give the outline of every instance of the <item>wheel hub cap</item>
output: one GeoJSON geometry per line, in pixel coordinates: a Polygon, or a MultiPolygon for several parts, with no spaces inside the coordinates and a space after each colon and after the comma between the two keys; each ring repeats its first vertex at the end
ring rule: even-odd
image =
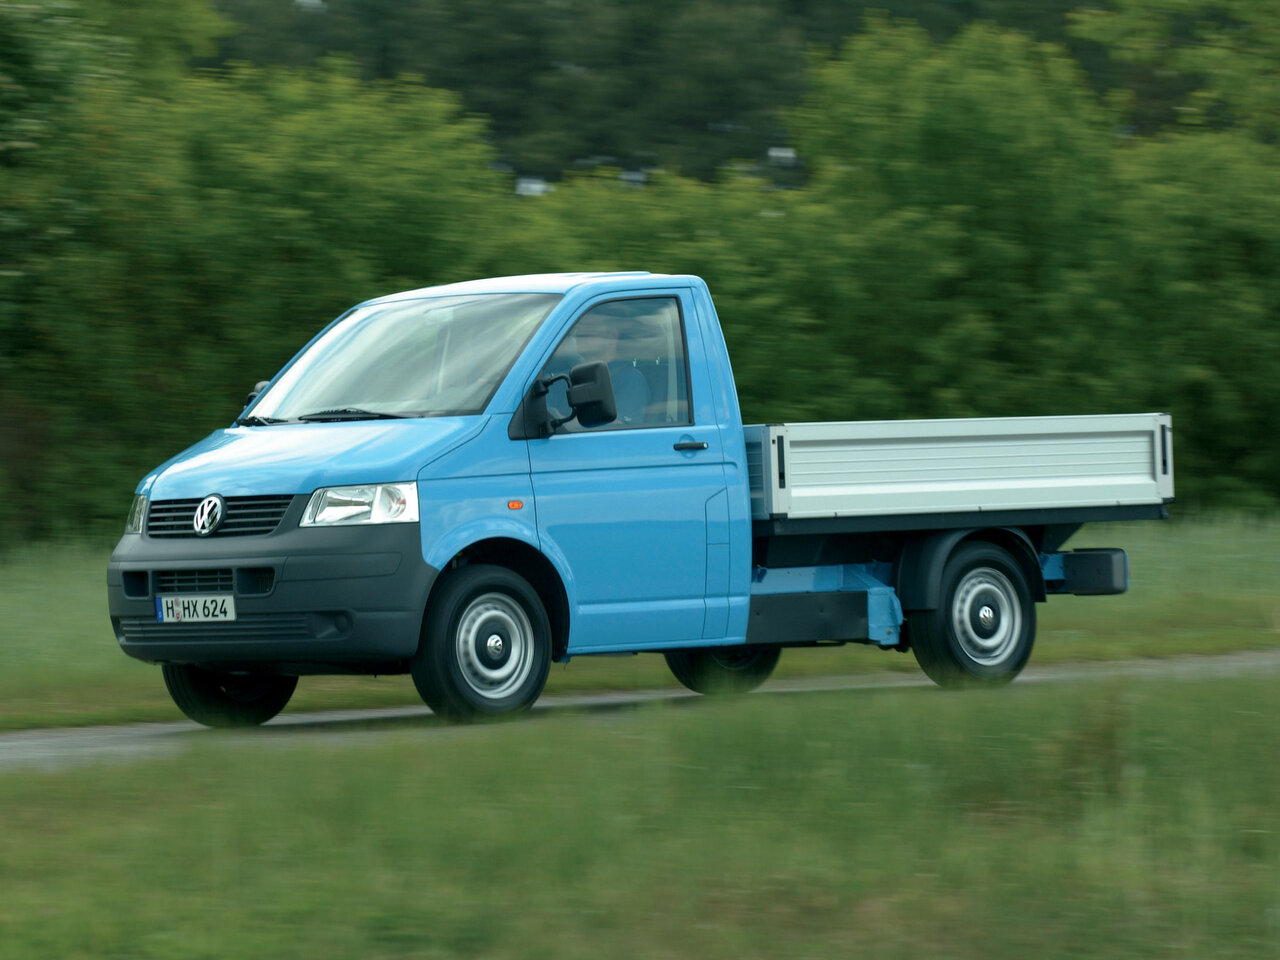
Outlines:
{"type": "Polygon", "coordinates": [[[534,660],[533,628],[523,607],[510,596],[500,593],[487,593],[474,598],[465,608],[459,618],[454,647],[457,666],[463,680],[474,692],[488,700],[500,700],[515,693],[530,675],[534,660]]]}
{"type": "Polygon", "coordinates": [[[952,626],[963,653],[977,663],[992,667],[1001,663],[1016,650],[1022,630],[1022,620],[1017,592],[1006,575],[999,570],[987,567],[980,567],[969,571],[957,582],[951,612],[952,626]]]}

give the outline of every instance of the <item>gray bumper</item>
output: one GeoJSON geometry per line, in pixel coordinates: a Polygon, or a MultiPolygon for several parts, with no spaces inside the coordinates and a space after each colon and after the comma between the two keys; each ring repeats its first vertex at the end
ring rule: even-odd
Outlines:
{"type": "Polygon", "coordinates": [[[125,534],[109,562],[107,580],[110,616],[119,644],[126,654],[147,662],[208,664],[225,668],[268,669],[289,673],[394,672],[404,669],[417,648],[427,596],[438,572],[423,561],[419,529],[416,523],[322,529],[296,527],[296,503],[275,533],[261,536],[168,539],[125,534]],[[233,593],[237,620],[213,623],[159,623],[156,614],[156,597],[171,594],[233,593]]]}

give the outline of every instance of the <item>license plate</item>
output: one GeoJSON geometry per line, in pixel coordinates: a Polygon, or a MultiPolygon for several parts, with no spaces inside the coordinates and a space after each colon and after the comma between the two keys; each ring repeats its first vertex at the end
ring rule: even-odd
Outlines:
{"type": "Polygon", "coordinates": [[[233,594],[207,594],[205,595],[167,595],[157,596],[155,601],[157,621],[163,623],[231,621],[237,620],[233,594]]]}

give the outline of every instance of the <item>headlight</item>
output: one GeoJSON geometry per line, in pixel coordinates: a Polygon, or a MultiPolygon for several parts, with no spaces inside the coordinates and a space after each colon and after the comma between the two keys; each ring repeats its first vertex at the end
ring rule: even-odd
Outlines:
{"type": "Polygon", "coordinates": [[[300,526],[321,526],[418,522],[419,512],[416,482],[324,488],[314,493],[303,515],[300,526]]]}
{"type": "Polygon", "coordinates": [[[125,530],[125,534],[137,534],[142,532],[148,497],[144,495],[138,495],[134,498],[127,517],[125,530]]]}

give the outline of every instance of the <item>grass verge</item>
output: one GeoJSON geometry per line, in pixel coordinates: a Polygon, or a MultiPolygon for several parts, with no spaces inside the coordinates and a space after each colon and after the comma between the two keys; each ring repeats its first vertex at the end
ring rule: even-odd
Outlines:
{"type": "MultiPolygon", "coordinates": [[[[1120,597],[1089,598],[1060,597],[1039,608],[1039,637],[1032,663],[1211,653],[1280,646],[1280,522],[1237,519],[1181,520],[1164,523],[1087,526],[1070,546],[1117,545],[1129,549],[1134,578],[1130,592],[1120,597]]],[[[121,655],[108,626],[104,583],[107,548],[42,544],[20,549],[0,560],[0,621],[7,625],[5,642],[0,648],[0,729],[178,719],[157,670],[121,655]]],[[[675,686],[659,655],[617,658],[578,658],[566,665],[553,665],[548,693],[675,686]]],[[[416,692],[405,676],[377,679],[309,677],[302,680],[289,711],[419,703],[416,692]]],[[[912,656],[858,646],[831,649],[789,651],[782,657],[778,676],[919,670],[912,656]]]]}
{"type": "Polygon", "coordinates": [[[960,695],[928,689],[684,701],[615,712],[561,713],[503,725],[442,729],[430,717],[399,725],[393,732],[194,734],[176,757],[60,773],[1,773],[0,958],[221,958],[226,956],[412,958],[778,957],[996,958],[1157,957],[1273,958],[1280,952],[1280,727],[1274,723],[1274,679],[1232,681],[1140,681],[1094,686],[1034,686],[960,695]]]}

